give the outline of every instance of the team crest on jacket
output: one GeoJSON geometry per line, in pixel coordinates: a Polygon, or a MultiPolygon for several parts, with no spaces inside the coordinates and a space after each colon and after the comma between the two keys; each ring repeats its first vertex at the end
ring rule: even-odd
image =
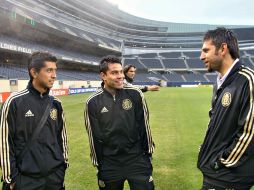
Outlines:
{"type": "Polygon", "coordinates": [[[124,99],[122,103],[122,105],[123,109],[128,110],[132,108],[132,104],[131,100],[127,99],[124,99]]]}
{"type": "Polygon", "coordinates": [[[221,101],[223,107],[226,107],[230,105],[231,101],[231,94],[228,92],[224,93],[224,94],[221,101]]]}
{"type": "Polygon", "coordinates": [[[54,108],[50,110],[50,116],[52,120],[56,120],[57,118],[57,109],[54,108]]]}

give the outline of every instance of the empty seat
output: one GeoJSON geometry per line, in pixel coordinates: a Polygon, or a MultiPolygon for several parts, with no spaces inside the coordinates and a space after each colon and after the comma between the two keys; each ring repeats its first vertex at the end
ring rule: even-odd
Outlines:
{"type": "Polygon", "coordinates": [[[148,68],[162,68],[162,66],[159,59],[140,59],[141,62],[148,68]]]}
{"type": "Polygon", "coordinates": [[[203,63],[204,62],[199,59],[186,59],[187,63],[190,69],[191,68],[201,68],[201,69],[205,68],[205,64],[203,63]]]}
{"type": "Polygon", "coordinates": [[[158,54],[161,56],[167,58],[177,58],[182,56],[181,53],[182,52],[163,52],[158,54]]]}
{"type": "Polygon", "coordinates": [[[162,59],[163,63],[165,67],[165,68],[178,69],[186,69],[186,66],[183,60],[184,59],[162,59]]]}
{"type": "Polygon", "coordinates": [[[127,58],[125,59],[124,60],[124,65],[129,65],[129,64],[133,65],[137,68],[140,69],[138,68],[143,69],[144,69],[144,66],[139,63],[139,62],[136,58],[132,59],[127,58]]]}

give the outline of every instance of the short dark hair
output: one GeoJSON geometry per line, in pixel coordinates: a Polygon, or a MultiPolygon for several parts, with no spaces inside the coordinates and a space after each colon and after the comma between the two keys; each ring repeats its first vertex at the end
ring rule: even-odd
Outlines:
{"type": "Polygon", "coordinates": [[[48,52],[37,51],[33,53],[32,53],[28,60],[28,69],[29,75],[31,80],[33,80],[33,78],[31,74],[30,75],[30,71],[33,67],[37,72],[41,71],[39,70],[45,66],[45,62],[48,61],[53,62],[57,62],[57,58],[50,53],[48,52]]]}
{"type": "Polygon", "coordinates": [[[226,43],[228,47],[229,51],[230,54],[233,59],[239,58],[240,56],[238,44],[238,41],[235,33],[231,30],[227,29],[223,27],[219,27],[213,30],[208,30],[205,35],[203,39],[203,41],[211,40],[212,42],[215,46],[217,50],[221,47],[222,43],[226,43]]]}
{"type": "Polygon", "coordinates": [[[106,72],[108,69],[108,65],[110,64],[117,63],[121,65],[122,65],[121,60],[121,59],[113,55],[108,55],[110,56],[103,57],[101,61],[100,60],[99,71],[105,73],[106,73],[106,72]]]}
{"type": "Polygon", "coordinates": [[[131,68],[133,67],[135,70],[136,68],[134,65],[130,64],[124,66],[124,70],[123,71],[125,75],[130,69],[131,68]]]}

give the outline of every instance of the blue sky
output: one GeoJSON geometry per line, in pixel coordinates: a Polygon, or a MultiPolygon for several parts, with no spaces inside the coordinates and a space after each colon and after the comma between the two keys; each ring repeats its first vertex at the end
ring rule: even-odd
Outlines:
{"type": "Polygon", "coordinates": [[[209,0],[211,1],[203,0],[107,0],[116,5],[122,10],[131,14],[137,16],[154,20],[166,21],[167,22],[189,23],[212,24],[219,24],[242,25],[254,25],[254,0],[209,0]]]}

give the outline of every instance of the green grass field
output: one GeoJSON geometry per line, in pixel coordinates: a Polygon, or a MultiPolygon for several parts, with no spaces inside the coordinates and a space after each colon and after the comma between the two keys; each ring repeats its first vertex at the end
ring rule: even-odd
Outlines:
{"type": "MultiPolygon", "coordinates": [[[[208,119],[208,111],[210,107],[210,101],[212,89],[204,87],[202,88],[163,88],[158,92],[149,92],[145,93],[150,112],[150,123],[153,136],[156,146],[155,152],[153,156],[153,161],[154,171],[153,176],[157,190],[196,190],[200,189],[202,181],[202,175],[196,167],[197,156],[199,146],[202,142],[207,127],[208,119]]],[[[69,142],[69,154],[70,166],[66,174],[66,189],[71,190],[97,190],[96,169],[91,165],[89,154],[89,148],[87,134],[84,125],[84,120],[83,116],[84,110],[84,102],[90,94],[84,94],[61,97],[67,120],[67,126],[69,142]]],[[[126,183],[125,190],[129,189],[126,183]]]]}
{"type": "MultiPolygon", "coordinates": [[[[163,88],[158,92],[149,92],[145,93],[150,112],[150,121],[152,132],[156,147],[153,159],[154,172],[153,176],[157,190],[196,190],[201,187],[202,179],[201,173],[196,167],[196,163],[199,145],[202,143],[208,120],[208,111],[210,106],[211,88],[163,88]]],[[[72,190],[98,190],[96,178],[96,170],[90,162],[88,140],[84,125],[83,115],[84,103],[89,94],[87,94],[73,96],[61,97],[66,114],[68,127],[69,141],[69,147],[70,167],[67,172],[66,179],[66,188],[72,190]]],[[[130,188],[126,185],[126,190],[130,188]]]]}

